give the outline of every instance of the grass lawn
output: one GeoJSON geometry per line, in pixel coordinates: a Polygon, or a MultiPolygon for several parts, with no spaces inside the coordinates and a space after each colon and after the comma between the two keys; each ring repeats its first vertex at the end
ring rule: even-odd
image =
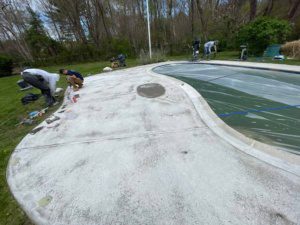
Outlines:
{"type": "MultiPolygon", "coordinates": [[[[25,94],[30,92],[35,93],[39,93],[39,90],[33,89],[25,92],[21,92],[16,84],[20,77],[19,75],[8,77],[0,78],[0,149],[0,225],[8,224],[10,225],[31,224],[29,220],[20,208],[10,193],[6,181],[6,168],[10,155],[16,146],[27,133],[31,130],[39,123],[56,110],[60,106],[53,107],[43,116],[37,119],[35,125],[21,125],[17,126],[21,119],[27,116],[29,112],[41,109],[45,107],[44,99],[42,98],[35,102],[24,106],[21,104],[20,100],[25,94]]],[[[51,66],[43,68],[44,69],[51,72],[56,72],[61,68],[68,68],[79,71],[84,75],[100,73],[105,66],[109,66],[109,62],[95,62],[93,63],[88,63],[71,65],[55,66],[51,66]]],[[[220,52],[216,59],[232,60],[238,58],[238,52],[220,52]]],[[[173,57],[169,57],[170,60],[177,60],[190,59],[192,56],[177,56],[173,57]]],[[[283,63],[296,65],[300,65],[300,60],[287,60],[283,63]]],[[[137,60],[127,60],[128,67],[139,65],[137,60]]],[[[57,86],[65,88],[67,86],[62,76],[57,86]]],[[[64,97],[60,95],[59,100],[61,103],[64,97]]],[[[255,60],[255,58],[250,58],[249,61],[255,60]]]]}

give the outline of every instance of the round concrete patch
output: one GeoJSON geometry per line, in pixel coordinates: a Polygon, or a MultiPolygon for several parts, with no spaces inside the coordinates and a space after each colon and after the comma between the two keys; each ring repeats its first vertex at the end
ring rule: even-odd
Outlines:
{"type": "Polygon", "coordinates": [[[165,94],[165,88],[161,85],[157,83],[147,83],[149,84],[144,84],[137,87],[137,92],[140,96],[148,98],[155,98],[161,96],[165,94]]]}

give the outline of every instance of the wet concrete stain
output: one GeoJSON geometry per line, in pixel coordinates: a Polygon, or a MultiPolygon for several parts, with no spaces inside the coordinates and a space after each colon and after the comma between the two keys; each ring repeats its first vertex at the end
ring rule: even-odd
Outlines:
{"type": "Polygon", "coordinates": [[[165,94],[166,91],[165,88],[161,85],[157,83],[147,83],[149,84],[144,84],[137,87],[137,92],[140,96],[148,98],[156,98],[165,94]]]}
{"type": "Polygon", "coordinates": [[[66,171],[65,170],[65,174],[71,173],[76,170],[82,168],[80,167],[85,167],[83,166],[87,165],[88,161],[88,159],[83,159],[78,161],[71,167],[73,168],[71,168],[66,171]]]}
{"type": "Polygon", "coordinates": [[[295,225],[297,224],[289,220],[286,216],[279,213],[274,213],[276,214],[271,214],[271,224],[282,225],[280,224],[291,225],[295,225]]]}
{"type": "Polygon", "coordinates": [[[96,106],[98,107],[92,106],[94,105],[89,105],[87,108],[92,111],[94,111],[98,112],[102,111],[102,107],[96,106]]]}
{"type": "Polygon", "coordinates": [[[144,109],[140,114],[141,120],[142,118],[143,126],[144,127],[146,131],[150,131],[153,130],[153,123],[152,123],[150,118],[152,117],[148,116],[151,114],[148,109],[144,109]]]}
{"type": "Polygon", "coordinates": [[[116,118],[119,114],[116,112],[111,112],[113,113],[110,113],[104,118],[110,120],[116,118]]]}
{"type": "MultiPolygon", "coordinates": [[[[284,215],[278,212],[277,213],[276,205],[265,202],[267,201],[261,202],[261,201],[258,197],[251,195],[247,196],[249,195],[244,196],[234,192],[235,200],[237,200],[237,204],[240,205],[237,207],[239,213],[237,214],[240,218],[243,215],[251,215],[252,213],[253,217],[251,218],[257,218],[253,220],[254,225],[255,224],[261,224],[260,221],[270,221],[266,224],[287,225],[296,225],[297,223],[288,218],[284,215]]],[[[251,219],[247,217],[248,221],[249,220],[251,219]]]]}
{"type": "Polygon", "coordinates": [[[129,90],[128,88],[128,92],[133,92],[134,90],[134,85],[130,85],[129,90]]]}
{"type": "Polygon", "coordinates": [[[84,136],[80,135],[76,136],[76,138],[86,137],[88,138],[92,138],[103,137],[104,135],[104,133],[100,131],[90,131],[92,132],[87,132],[84,136]]]}

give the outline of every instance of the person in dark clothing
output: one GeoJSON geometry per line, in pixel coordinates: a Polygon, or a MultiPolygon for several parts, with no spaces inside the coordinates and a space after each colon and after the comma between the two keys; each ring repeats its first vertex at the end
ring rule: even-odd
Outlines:
{"type": "Polygon", "coordinates": [[[119,62],[119,66],[124,67],[126,66],[126,61],[125,63],[126,57],[124,54],[119,54],[117,58],[117,59],[119,62]]]}
{"type": "Polygon", "coordinates": [[[74,91],[78,91],[79,88],[82,88],[84,79],[82,75],[79,73],[75,71],[65,69],[61,69],[58,71],[62,74],[66,75],[67,82],[68,82],[70,86],[72,86],[74,91]]]}
{"type": "Polygon", "coordinates": [[[200,40],[199,38],[195,38],[195,39],[192,46],[193,48],[193,57],[195,60],[199,58],[198,57],[200,49],[200,40]]]}
{"type": "Polygon", "coordinates": [[[38,69],[26,69],[21,73],[21,77],[22,75],[24,81],[29,84],[36,88],[40,89],[42,94],[45,98],[45,99],[47,106],[51,106],[55,104],[56,102],[55,98],[53,97],[55,93],[56,87],[56,83],[59,79],[59,74],[49,73],[46,71],[38,69]]]}
{"type": "Polygon", "coordinates": [[[124,67],[126,67],[126,56],[124,54],[120,54],[116,57],[112,57],[110,60],[112,69],[113,68],[124,67]]]}

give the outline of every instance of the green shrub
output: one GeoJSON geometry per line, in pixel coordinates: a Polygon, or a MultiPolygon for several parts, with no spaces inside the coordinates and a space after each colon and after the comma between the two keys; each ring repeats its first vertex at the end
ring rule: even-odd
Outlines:
{"type": "Polygon", "coordinates": [[[281,44],[285,42],[287,38],[291,33],[292,28],[290,24],[285,20],[281,20],[273,18],[265,17],[260,17],[253,21],[247,24],[240,29],[237,36],[238,44],[248,44],[250,52],[255,55],[259,55],[265,50],[268,45],[275,44],[281,44]]]}
{"type": "Polygon", "coordinates": [[[119,54],[122,53],[128,56],[129,57],[134,57],[134,50],[132,46],[129,41],[125,39],[115,38],[114,38],[111,43],[112,49],[115,54],[119,54]]]}
{"type": "Polygon", "coordinates": [[[12,59],[6,56],[2,55],[0,55],[0,77],[8,76],[12,75],[13,67],[13,63],[12,59]]]}

